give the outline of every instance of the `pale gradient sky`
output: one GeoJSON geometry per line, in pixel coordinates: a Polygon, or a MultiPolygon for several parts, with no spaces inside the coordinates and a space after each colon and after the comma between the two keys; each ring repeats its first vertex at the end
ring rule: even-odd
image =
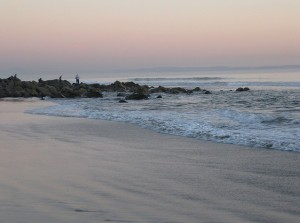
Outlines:
{"type": "Polygon", "coordinates": [[[219,65],[234,66],[248,66],[300,64],[300,0],[294,0],[151,0],[4,0],[0,0],[0,75],[9,72],[30,73],[92,72],[110,69],[119,69],[166,66],[215,66],[219,65]]]}

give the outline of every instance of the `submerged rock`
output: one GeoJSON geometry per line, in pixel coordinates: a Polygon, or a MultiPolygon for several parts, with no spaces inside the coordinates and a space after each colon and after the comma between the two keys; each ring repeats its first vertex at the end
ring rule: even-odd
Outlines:
{"type": "Polygon", "coordinates": [[[133,94],[126,96],[126,98],[124,99],[129,100],[146,100],[148,99],[148,95],[141,93],[133,93],[133,94]]]}
{"type": "Polygon", "coordinates": [[[188,93],[191,92],[185,89],[186,88],[176,87],[172,88],[168,88],[161,86],[160,86],[156,88],[150,89],[150,93],[164,93],[175,94],[184,93],[188,93]]]}
{"type": "Polygon", "coordinates": [[[247,87],[244,88],[240,87],[235,90],[238,92],[247,91],[251,90],[247,87]]]}
{"type": "Polygon", "coordinates": [[[201,88],[197,87],[192,90],[193,91],[201,91],[201,88]]]}
{"type": "Polygon", "coordinates": [[[121,92],[120,91],[117,95],[117,97],[126,97],[128,94],[121,92]]]}

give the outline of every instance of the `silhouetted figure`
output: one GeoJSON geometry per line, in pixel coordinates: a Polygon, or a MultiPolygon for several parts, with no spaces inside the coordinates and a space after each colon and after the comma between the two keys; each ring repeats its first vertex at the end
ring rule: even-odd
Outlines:
{"type": "Polygon", "coordinates": [[[59,82],[63,81],[62,80],[62,76],[64,76],[62,75],[60,76],[59,77],[59,82]]]}
{"type": "Polygon", "coordinates": [[[38,81],[38,83],[41,83],[42,82],[42,78],[39,78],[38,81]]]}
{"type": "Polygon", "coordinates": [[[76,80],[76,84],[79,84],[79,80],[80,78],[78,74],[77,74],[75,78],[76,80]]]}

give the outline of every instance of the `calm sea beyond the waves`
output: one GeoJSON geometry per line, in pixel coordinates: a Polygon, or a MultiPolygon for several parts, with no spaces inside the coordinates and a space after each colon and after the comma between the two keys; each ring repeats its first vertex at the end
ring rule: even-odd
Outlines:
{"type": "MultiPolygon", "coordinates": [[[[129,81],[150,86],[181,87],[192,89],[196,87],[208,90],[213,94],[205,94],[201,91],[190,94],[161,94],[162,98],[157,98],[158,94],[152,94],[149,100],[135,101],[128,101],[128,103],[119,103],[120,97],[115,93],[104,92],[104,97],[99,99],[47,99],[53,101],[58,105],[45,108],[27,111],[36,114],[41,114],[54,116],[77,117],[125,122],[133,124],[162,133],[176,135],[217,142],[249,146],[255,148],[262,148],[300,152],[300,73],[292,72],[290,73],[264,73],[242,74],[213,74],[181,73],[159,75],[155,78],[147,78],[147,74],[142,75],[131,75],[136,77],[122,77],[117,79],[124,82],[129,81]],[[249,87],[251,91],[243,92],[236,92],[237,87],[249,87]]],[[[87,82],[110,84],[116,80],[99,79],[95,74],[95,78],[90,78],[87,82]]],[[[85,81],[83,76],[81,81],[85,81]]]]}

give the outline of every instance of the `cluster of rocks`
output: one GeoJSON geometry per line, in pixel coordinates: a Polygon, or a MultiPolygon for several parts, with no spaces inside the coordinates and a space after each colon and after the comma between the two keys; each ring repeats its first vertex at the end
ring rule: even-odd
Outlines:
{"type": "MultiPolygon", "coordinates": [[[[142,85],[132,82],[124,82],[116,81],[113,83],[108,85],[96,84],[98,83],[92,84],[83,83],[77,84],[73,83],[73,84],[66,80],[56,79],[43,81],[41,78],[37,81],[21,81],[16,75],[5,79],[0,79],[0,98],[7,97],[34,97],[69,98],[83,97],[88,98],[96,98],[103,97],[102,92],[118,92],[117,96],[125,98],[119,102],[126,102],[124,99],[129,100],[141,100],[148,99],[151,94],[155,93],[178,94],[182,93],[191,94],[194,92],[201,92],[204,94],[211,94],[211,92],[197,87],[191,90],[179,87],[169,88],[160,86],[158,87],[150,87],[147,85],[142,85]]],[[[250,88],[240,88],[244,91],[246,91],[250,88]]],[[[158,94],[157,98],[162,98],[162,96],[158,94]]],[[[242,91],[238,89],[235,91],[242,91]]]]}
{"type": "Polygon", "coordinates": [[[245,88],[240,87],[235,90],[238,92],[247,91],[251,90],[247,87],[243,87],[245,88]]]}
{"type": "Polygon", "coordinates": [[[102,97],[102,94],[100,90],[92,86],[86,85],[80,85],[72,84],[68,81],[59,79],[43,81],[41,78],[38,82],[34,81],[21,81],[16,75],[10,77],[6,79],[0,79],[0,98],[7,97],[41,97],[62,98],[88,97],[102,97]]]}

